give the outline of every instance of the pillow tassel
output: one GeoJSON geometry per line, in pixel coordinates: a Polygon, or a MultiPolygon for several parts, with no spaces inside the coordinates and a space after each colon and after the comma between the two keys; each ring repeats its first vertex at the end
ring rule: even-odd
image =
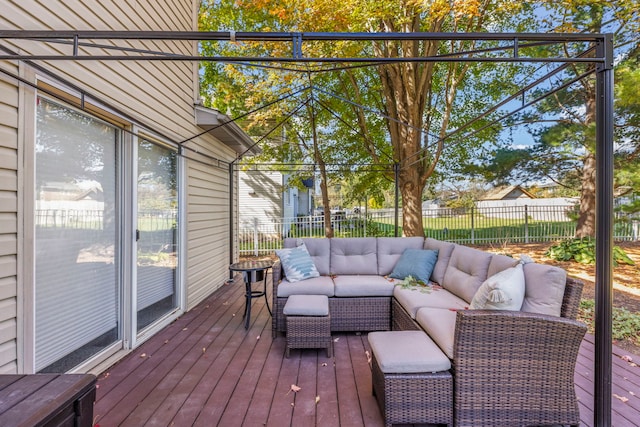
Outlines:
{"type": "Polygon", "coordinates": [[[488,296],[488,300],[493,303],[503,303],[507,301],[505,293],[502,290],[498,289],[494,289],[489,292],[488,296]]]}

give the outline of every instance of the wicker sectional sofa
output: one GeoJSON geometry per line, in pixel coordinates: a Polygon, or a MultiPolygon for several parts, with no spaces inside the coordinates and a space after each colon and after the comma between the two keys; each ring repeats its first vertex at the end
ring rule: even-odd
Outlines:
{"type": "Polygon", "coordinates": [[[532,263],[523,265],[525,284],[524,302],[520,311],[492,310],[471,310],[469,306],[476,292],[486,279],[517,264],[518,260],[453,243],[417,237],[381,238],[285,239],[285,248],[291,248],[304,243],[321,276],[293,283],[288,282],[279,263],[273,267],[273,336],[286,331],[286,322],[282,310],[289,296],[295,294],[321,294],[329,297],[332,331],[424,330],[451,360],[454,389],[454,425],[475,425],[500,426],[563,424],[578,425],[580,420],[573,379],[579,346],[587,327],[576,320],[583,283],[567,276],[565,271],[556,267],[532,263]],[[397,286],[398,281],[387,277],[406,249],[429,249],[438,251],[438,258],[430,278],[436,286],[426,289],[397,286]]]}
{"type": "MultiPolygon", "coordinates": [[[[278,261],[273,268],[273,335],[287,330],[282,310],[289,296],[295,294],[319,294],[329,296],[332,331],[375,331],[416,328],[420,320],[415,318],[422,307],[450,311],[468,308],[474,294],[485,279],[504,269],[514,266],[519,261],[507,256],[494,254],[461,245],[429,238],[413,237],[372,237],[368,238],[286,238],[283,246],[288,249],[304,243],[321,277],[291,283],[287,280],[278,261]],[[430,281],[442,287],[426,293],[397,286],[399,280],[387,278],[406,249],[427,249],[438,250],[439,254],[430,281]]],[[[559,268],[537,264],[525,265],[526,295],[522,311],[553,315],[575,320],[582,291],[582,282],[569,277],[559,268]]],[[[438,313],[451,317],[448,313],[438,313]]]]}

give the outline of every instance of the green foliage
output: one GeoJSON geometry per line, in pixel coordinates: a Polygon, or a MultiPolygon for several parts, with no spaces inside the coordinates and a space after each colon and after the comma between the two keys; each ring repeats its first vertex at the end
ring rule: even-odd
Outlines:
{"type": "MultiPolygon", "coordinates": [[[[627,339],[640,344],[640,314],[631,312],[624,308],[613,307],[612,316],[612,336],[614,340],[623,340],[627,339]]],[[[595,301],[590,299],[581,301],[579,309],[578,320],[587,324],[590,333],[594,333],[595,317],[595,301]]]]}
{"type": "Polygon", "coordinates": [[[399,286],[404,289],[418,290],[422,293],[430,293],[432,289],[429,285],[417,279],[410,275],[401,281],[396,284],[396,286],[399,286]]]}
{"type": "MultiPolygon", "coordinates": [[[[576,238],[564,241],[552,246],[547,250],[546,255],[558,261],[567,261],[574,260],[579,263],[586,264],[595,264],[595,239],[588,237],[576,238]]],[[[613,261],[616,266],[620,263],[631,265],[635,265],[634,261],[629,257],[623,249],[618,246],[614,246],[613,251],[613,261]]]]}

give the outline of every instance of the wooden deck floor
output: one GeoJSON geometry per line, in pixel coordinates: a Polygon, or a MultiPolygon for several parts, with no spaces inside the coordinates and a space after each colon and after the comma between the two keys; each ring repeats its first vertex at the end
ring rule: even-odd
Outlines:
{"type": "MultiPolygon", "coordinates": [[[[368,343],[365,334],[334,334],[334,358],[328,359],[324,350],[292,350],[290,359],[285,358],[285,337],[271,338],[271,319],[262,299],[254,300],[250,329],[245,331],[242,319],[244,286],[235,283],[223,287],[194,309],[184,315],[122,360],[99,376],[96,405],[94,411],[95,424],[101,427],[122,426],[326,426],[383,426],[383,420],[371,391],[371,377],[367,359],[368,343]],[[298,392],[291,391],[291,384],[300,387],[298,392]]],[[[640,426],[640,368],[620,359],[623,354],[616,349],[614,353],[613,426],[640,426]]],[[[576,385],[583,425],[593,426],[593,337],[589,335],[582,345],[576,371],[576,385]]]]}

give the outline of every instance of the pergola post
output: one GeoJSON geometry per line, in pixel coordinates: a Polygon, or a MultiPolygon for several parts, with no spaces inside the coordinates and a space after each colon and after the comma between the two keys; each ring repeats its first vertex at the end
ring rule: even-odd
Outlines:
{"type": "MultiPolygon", "coordinates": [[[[234,212],[234,199],[235,195],[234,188],[234,177],[235,161],[229,163],[229,264],[231,265],[235,262],[234,255],[234,212]]],[[[229,280],[231,281],[233,278],[233,273],[231,270],[229,273],[229,280]]]]}
{"type": "Polygon", "coordinates": [[[602,427],[611,427],[612,391],[612,270],[613,248],[613,103],[614,76],[613,69],[613,34],[606,34],[597,43],[597,55],[605,59],[604,63],[597,65],[596,74],[596,217],[596,260],[595,283],[595,366],[594,391],[594,425],[602,427]]]}

